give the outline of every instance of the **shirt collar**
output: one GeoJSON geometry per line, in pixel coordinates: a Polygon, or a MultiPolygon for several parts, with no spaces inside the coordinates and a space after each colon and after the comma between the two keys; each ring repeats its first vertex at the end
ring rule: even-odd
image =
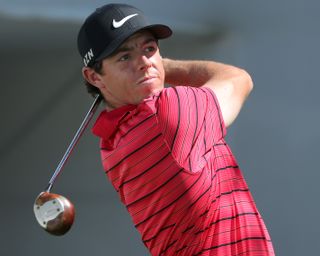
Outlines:
{"type": "Polygon", "coordinates": [[[93,134],[104,139],[109,139],[109,138],[114,132],[117,128],[119,123],[124,116],[130,111],[131,111],[137,107],[136,105],[127,105],[116,109],[109,112],[105,110],[101,112],[96,121],[92,129],[93,134]]]}

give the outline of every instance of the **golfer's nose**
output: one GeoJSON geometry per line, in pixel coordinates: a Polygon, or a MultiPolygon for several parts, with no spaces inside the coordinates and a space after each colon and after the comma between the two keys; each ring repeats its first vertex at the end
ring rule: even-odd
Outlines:
{"type": "Polygon", "coordinates": [[[146,70],[152,66],[152,63],[150,59],[145,55],[141,55],[139,59],[139,69],[143,71],[146,70]]]}

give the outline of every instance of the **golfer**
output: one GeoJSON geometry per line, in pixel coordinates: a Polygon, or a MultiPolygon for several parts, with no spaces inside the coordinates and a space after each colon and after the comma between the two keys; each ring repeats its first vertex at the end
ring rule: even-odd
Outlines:
{"type": "Polygon", "coordinates": [[[100,137],[101,157],[105,172],[131,217],[134,225],[141,235],[141,239],[152,255],[184,255],[255,256],[274,255],[273,247],[267,230],[248,188],[235,158],[225,140],[227,126],[231,125],[238,115],[243,104],[253,87],[252,80],[246,71],[236,67],[212,61],[181,61],[162,58],[159,49],[158,40],[170,37],[172,32],[168,26],[148,23],[143,13],[134,7],[122,4],[109,4],[95,10],[85,21],[78,34],[78,47],[84,66],[82,70],[89,92],[94,95],[102,95],[106,107],[99,115],[93,128],[93,133],[100,137]]]}

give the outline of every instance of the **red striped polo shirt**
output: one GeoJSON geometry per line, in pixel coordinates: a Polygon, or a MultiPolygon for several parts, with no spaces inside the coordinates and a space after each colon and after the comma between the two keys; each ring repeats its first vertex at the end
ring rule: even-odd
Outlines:
{"type": "Polygon", "coordinates": [[[132,218],[133,223],[141,235],[141,239],[152,255],[218,255],[229,256],[244,255],[255,256],[274,255],[272,244],[268,232],[255,204],[233,154],[224,139],[226,130],[216,97],[210,89],[178,86],[164,89],[158,94],[136,106],[130,105],[109,112],[103,111],[98,118],[92,131],[101,138],[101,156],[104,169],[106,173],[132,218]]]}

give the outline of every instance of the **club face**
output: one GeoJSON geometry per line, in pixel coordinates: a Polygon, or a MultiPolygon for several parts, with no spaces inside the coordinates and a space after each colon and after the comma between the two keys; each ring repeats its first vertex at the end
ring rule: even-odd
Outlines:
{"type": "Polygon", "coordinates": [[[34,205],[34,213],[37,220],[40,226],[44,229],[51,234],[56,235],[63,235],[68,232],[72,225],[74,220],[75,212],[73,204],[66,198],[60,195],[47,192],[42,192],[36,199],[34,205]]]}

